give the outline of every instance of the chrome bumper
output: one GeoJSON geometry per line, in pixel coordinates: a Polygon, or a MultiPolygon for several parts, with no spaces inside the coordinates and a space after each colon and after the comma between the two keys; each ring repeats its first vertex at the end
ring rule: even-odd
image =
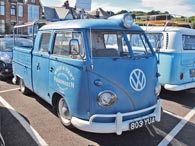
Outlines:
{"type": "Polygon", "coordinates": [[[90,117],[89,121],[78,119],[80,118],[72,117],[71,122],[75,127],[81,130],[90,132],[99,133],[116,133],[117,135],[121,135],[123,131],[128,131],[129,129],[129,124],[134,121],[142,120],[151,117],[155,117],[155,119],[158,123],[160,121],[161,117],[161,104],[162,106],[161,100],[158,100],[157,104],[153,106],[140,110],[132,112],[124,113],[120,113],[107,115],[101,114],[97,114],[90,117]],[[154,112],[148,115],[141,117],[125,121],[122,121],[123,117],[125,116],[129,116],[138,114],[152,110],[153,108],[154,110],[154,112]],[[102,123],[94,122],[92,121],[96,118],[115,118],[115,122],[113,123],[102,123]]]}

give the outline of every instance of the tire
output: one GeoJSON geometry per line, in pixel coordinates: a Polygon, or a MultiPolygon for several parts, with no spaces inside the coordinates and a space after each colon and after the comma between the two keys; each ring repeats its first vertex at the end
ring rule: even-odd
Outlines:
{"type": "Polygon", "coordinates": [[[71,123],[71,116],[69,110],[69,109],[65,100],[63,100],[65,99],[61,97],[58,101],[57,108],[57,114],[60,120],[63,125],[69,128],[72,128],[73,127],[71,123]]]}
{"type": "Polygon", "coordinates": [[[25,85],[23,79],[20,78],[19,83],[20,90],[24,95],[28,95],[30,92],[30,91],[25,85]]]}

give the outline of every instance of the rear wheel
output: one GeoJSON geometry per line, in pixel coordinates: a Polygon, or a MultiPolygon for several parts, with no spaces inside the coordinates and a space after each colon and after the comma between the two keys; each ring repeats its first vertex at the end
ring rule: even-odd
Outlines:
{"type": "Polygon", "coordinates": [[[58,116],[63,125],[70,128],[72,127],[71,121],[71,117],[69,109],[65,100],[63,99],[65,98],[60,98],[58,102],[58,103],[57,107],[58,105],[57,112],[58,116]]]}
{"type": "Polygon", "coordinates": [[[25,85],[23,79],[20,78],[19,84],[20,90],[24,95],[26,95],[30,93],[30,91],[25,85]]]}

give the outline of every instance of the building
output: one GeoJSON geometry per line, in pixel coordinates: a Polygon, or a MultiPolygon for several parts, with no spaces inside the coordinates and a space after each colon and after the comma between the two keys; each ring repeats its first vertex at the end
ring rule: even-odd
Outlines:
{"type": "Polygon", "coordinates": [[[61,7],[44,7],[44,16],[47,21],[63,20],[80,19],[106,19],[111,16],[112,16],[112,14],[110,11],[109,13],[105,11],[101,8],[99,8],[93,11],[88,12],[82,11],[78,9],[70,7],[66,7],[65,4],[61,7]]]}
{"type": "Polygon", "coordinates": [[[88,17],[90,18],[97,19],[101,19],[99,18],[103,19],[106,19],[111,16],[108,12],[104,11],[102,8],[98,8],[98,9],[92,11],[88,13],[88,17]]]}
{"type": "MultiPolygon", "coordinates": [[[[24,24],[22,23],[31,22],[40,19],[42,15],[42,6],[39,0],[0,0],[0,34],[9,34],[13,32],[13,26],[17,24],[24,24]]],[[[33,29],[29,28],[28,28],[28,33],[31,33],[33,29]]],[[[24,30],[20,30],[22,34],[22,32],[24,30]]]]}
{"type": "Polygon", "coordinates": [[[71,20],[77,18],[78,16],[77,12],[72,8],[67,8],[63,6],[61,7],[44,7],[44,16],[47,21],[63,20],[71,20]]]}

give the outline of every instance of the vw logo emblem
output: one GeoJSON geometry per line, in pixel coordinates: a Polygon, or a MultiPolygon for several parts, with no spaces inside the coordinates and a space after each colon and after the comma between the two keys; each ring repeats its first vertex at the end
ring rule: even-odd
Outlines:
{"type": "Polygon", "coordinates": [[[136,91],[140,91],[144,89],[146,85],[146,79],[145,75],[142,70],[138,69],[136,69],[132,71],[130,75],[129,80],[131,87],[136,91]]]}

